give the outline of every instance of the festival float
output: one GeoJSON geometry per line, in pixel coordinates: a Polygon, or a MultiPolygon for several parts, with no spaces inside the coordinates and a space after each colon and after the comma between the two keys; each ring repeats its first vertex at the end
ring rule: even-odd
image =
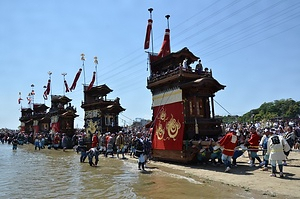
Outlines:
{"type": "Polygon", "coordinates": [[[81,108],[83,108],[85,113],[84,119],[85,121],[85,131],[89,139],[86,140],[91,140],[93,134],[97,132],[102,134],[108,132],[116,133],[123,129],[119,125],[118,120],[119,113],[126,110],[120,105],[120,97],[113,100],[107,98],[107,96],[112,90],[105,84],[101,85],[88,88],[86,85],[84,88],[84,102],[82,102],[81,108]]]}
{"type": "MultiPolygon", "coordinates": [[[[108,132],[116,133],[123,128],[119,126],[118,119],[119,114],[125,110],[120,104],[120,98],[118,97],[114,100],[106,98],[108,97],[106,96],[114,90],[109,88],[106,84],[98,85],[97,76],[97,68],[98,62],[97,57],[94,57],[95,68],[92,79],[89,85],[84,83],[83,89],[84,95],[84,100],[81,105],[81,108],[84,109],[85,114],[84,117],[84,124],[86,135],[86,139],[88,148],[91,148],[92,134],[97,133],[95,132],[102,134],[108,132]]],[[[81,54],[81,59],[83,62],[83,69],[84,67],[84,63],[85,59],[84,54],[81,54]]]]}
{"type": "MultiPolygon", "coordinates": [[[[120,97],[112,100],[107,98],[107,95],[113,91],[106,84],[98,85],[97,78],[97,66],[98,62],[97,57],[94,57],[95,69],[90,83],[86,85],[85,78],[85,55],[81,53],[82,66],[76,74],[70,87],[69,87],[65,78],[68,73],[62,73],[64,81],[63,82],[64,86],[63,95],[53,95],[51,89],[51,78],[52,72],[48,71],[49,77],[47,86],[44,86],[45,90],[43,94],[44,102],[51,96],[51,105],[50,109],[45,104],[39,103],[35,103],[34,100],[35,93],[33,84],[31,85],[32,89],[27,98],[28,102],[28,108],[22,107],[21,101],[23,100],[20,91],[18,102],[21,106],[21,116],[18,120],[21,122],[20,131],[34,138],[36,135],[41,134],[46,135],[59,133],[60,135],[64,134],[70,138],[76,133],[74,127],[74,119],[78,117],[76,108],[69,103],[73,100],[68,98],[65,94],[74,90],[83,70],[84,74],[83,90],[84,94],[84,101],[82,101],[81,107],[85,113],[84,117],[85,139],[88,147],[90,147],[92,136],[96,132],[100,133],[111,132],[115,133],[123,129],[118,124],[118,117],[119,113],[126,110],[120,105],[120,97]]],[[[70,149],[72,144],[70,142],[70,149]]]]}
{"type": "MultiPolygon", "coordinates": [[[[27,134],[29,137],[29,142],[33,143],[33,139],[38,135],[41,134],[47,137],[50,133],[55,134],[55,133],[64,134],[70,138],[74,135],[75,131],[74,126],[74,118],[78,117],[76,109],[71,104],[72,99],[69,98],[64,95],[50,95],[51,99],[51,105],[50,109],[43,103],[38,103],[34,102],[34,98],[35,94],[34,90],[34,86],[35,85],[31,84],[32,90],[29,94],[27,98],[28,102],[28,108],[21,107],[21,117],[18,119],[21,123],[20,132],[27,134]]],[[[47,86],[45,86],[46,89],[43,95],[45,101],[50,93],[51,79],[51,74],[49,74],[49,78],[47,86]]],[[[19,104],[21,104],[21,93],[19,93],[19,104]]],[[[72,148],[71,142],[69,144],[68,148],[72,148]]]]}
{"type": "MultiPolygon", "coordinates": [[[[150,75],[147,80],[147,88],[152,92],[152,122],[148,126],[152,128],[152,157],[156,160],[170,161],[186,163],[195,161],[199,150],[197,145],[210,143],[204,140],[208,138],[216,139],[222,132],[221,123],[220,119],[215,118],[214,107],[214,97],[216,92],[225,88],[225,86],[219,83],[213,76],[212,71],[207,68],[203,68],[200,58],[195,56],[186,46],[177,52],[171,52],[170,42],[169,15],[166,15],[168,23],[168,27],[165,31],[164,40],[159,53],[148,52],[150,71],[150,75]],[[197,65],[194,69],[190,66],[197,61],[197,65]]],[[[152,30],[152,9],[149,9],[150,15],[146,32],[146,37],[144,45],[144,49],[149,49],[150,37],[152,30]]]]}

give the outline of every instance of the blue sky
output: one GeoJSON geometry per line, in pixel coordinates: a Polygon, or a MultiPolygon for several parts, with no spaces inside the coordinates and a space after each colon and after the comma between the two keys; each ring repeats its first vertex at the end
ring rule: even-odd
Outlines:
{"type": "MultiPolygon", "coordinates": [[[[143,48],[147,22],[149,15],[148,8],[153,7],[153,35],[154,51],[158,52],[161,46],[165,29],[167,25],[165,15],[170,14],[171,46],[171,51],[175,52],[187,46],[196,56],[200,57],[204,66],[212,69],[214,78],[227,87],[216,94],[215,100],[222,106],[215,104],[215,114],[220,115],[241,115],[252,109],[258,108],[262,103],[282,99],[291,98],[299,102],[300,96],[298,85],[300,81],[300,4],[298,0],[281,1],[275,0],[242,1],[226,0],[221,1],[205,0],[171,0],[160,1],[120,0],[92,0],[88,1],[68,0],[47,0],[43,1],[35,0],[24,1],[20,0],[1,0],[0,5],[0,62],[1,66],[0,81],[1,85],[0,122],[0,127],[15,129],[20,125],[19,119],[21,106],[17,102],[20,91],[23,95],[22,107],[28,107],[26,98],[33,83],[36,95],[34,99],[35,103],[44,103],[43,92],[48,79],[48,71],[52,71],[52,94],[63,95],[63,78],[62,73],[67,73],[66,78],[70,87],[78,69],[83,65],[79,54],[84,53],[86,58],[85,65],[85,75],[86,83],[90,82],[95,67],[92,57],[97,56],[99,61],[97,79],[98,84],[106,84],[114,91],[108,95],[109,100],[120,96],[120,103],[127,110],[120,115],[120,124],[129,124],[137,118],[151,119],[151,93],[146,87],[146,81],[149,74],[147,70],[147,55],[143,48]]],[[[83,87],[84,79],[82,74],[74,91],[66,94],[77,109],[79,117],[75,119],[75,127],[82,127],[84,119],[83,111],[80,106],[83,99],[83,87]]],[[[50,100],[46,100],[46,105],[50,107],[50,100]]]]}

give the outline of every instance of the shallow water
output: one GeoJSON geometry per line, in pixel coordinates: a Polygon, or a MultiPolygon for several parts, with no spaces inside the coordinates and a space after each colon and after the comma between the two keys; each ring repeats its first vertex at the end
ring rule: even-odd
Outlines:
{"type": "Polygon", "coordinates": [[[0,178],[0,198],[100,198],[183,198],[236,198],[241,196],[244,198],[252,198],[250,193],[246,193],[240,194],[235,188],[228,186],[215,186],[214,183],[194,179],[181,173],[168,172],[168,168],[158,168],[148,165],[147,172],[138,171],[136,162],[132,160],[120,160],[116,158],[106,158],[101,155],[98,167],[90,167],[88,163],[79,163],[79,157],[80,155],[71,150],[64,152],[60,150],[49,149],[35,150],[33,145],[28,145],[18,146],[17,151],[13,151],[11,145],[5,144],[0,144],[0,169],[1,173],[0,178]]]}

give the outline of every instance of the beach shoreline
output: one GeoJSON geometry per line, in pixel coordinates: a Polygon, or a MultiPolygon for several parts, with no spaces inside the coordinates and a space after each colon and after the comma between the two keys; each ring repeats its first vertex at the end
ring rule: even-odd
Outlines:
{"type": "Polygon", "coordinates": [[[217,183],[230,186],[235,187],[235,191],[241,190],[253,193],[257,197],[263,196],[273,198],[300,198],[299,183],[296,182],[300,180],[300,150],[295,150],[290,152],[287,162],[289,166],[284,166],[284,178],[279,178],[279,174],[275,177],[270,177],[271,169],[269,164],[269,171],[262,171],[260,167],[250,167],[248,163],[248,159],[245,151],[244,155],[237,159],[237,167],[233,167],[230,172],[226,173],[224,172],[225,168],[223,165],[217,166],[213,166],[210,164],[202,165],[187,165],[157,161],[151,161],[148,163],[146,168],[157,167],[161,169],[170,169],[174,172],[180,172],[198,181],[217,183]]]}

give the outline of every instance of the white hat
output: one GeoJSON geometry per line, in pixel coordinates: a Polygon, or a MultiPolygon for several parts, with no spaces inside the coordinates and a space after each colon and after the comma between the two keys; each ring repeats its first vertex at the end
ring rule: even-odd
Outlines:
{"type": "Polygon", "coordinates": [[[269,132],[269,129],[265,128],[264,131],[265,132],[269,132]]]}
{"type": "Polygon", "coordinates": [[[213,147],[213,150],[216,150],[220,148],[220,146],[217,146],[217,145],[213,147]]]}

